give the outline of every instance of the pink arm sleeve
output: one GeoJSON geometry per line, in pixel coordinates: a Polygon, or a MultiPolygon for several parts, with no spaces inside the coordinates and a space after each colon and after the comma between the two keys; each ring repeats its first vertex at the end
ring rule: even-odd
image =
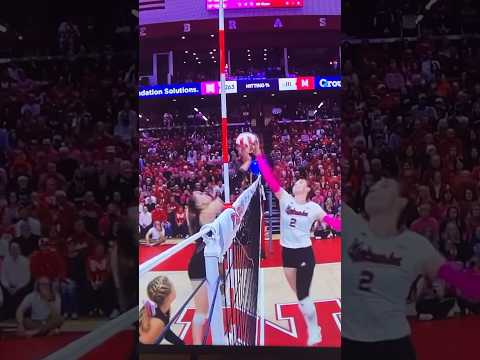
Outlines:
{"type": "Polygon", "coordinates": [[[461,292],[463,296],[469,300],[480,301],[480,274],[477,274],[469,270],[462,269],[459,265],[449,262],[445,262],[440,268],[438,272],[438,277],[456,288],[461,292]]]}
{"type": "Polygon", "coordinates": [[[266,159],[264,155],[263,154],[261,155],[257,155],[256,158],[260,171],[266,182],[273,192],[274,193],[278,193],[281,189],[280,185],[278,181],[273,174],[272,170],[266,159]]]}
{"type": "Polygon", "coordinates": [[[339,218],[337,218],[331,215],[327,215],[323,218],[323,222],[324,222],[337,232],[341,232],[342,224],[341,219],[339,218]]]}

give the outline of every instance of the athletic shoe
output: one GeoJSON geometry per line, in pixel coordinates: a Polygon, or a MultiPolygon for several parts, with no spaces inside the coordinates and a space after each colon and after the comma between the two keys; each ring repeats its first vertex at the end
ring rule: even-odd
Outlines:
{"type": "Polygon", "coordinates": [[[320,327],[316,327],[313,329],[314,330],[310,332],[310,330],[308,331],[309,333],[307,344],[307,346],[313,346],[316,344],[321,342],[322,340],[321,329],[320,327]]]}

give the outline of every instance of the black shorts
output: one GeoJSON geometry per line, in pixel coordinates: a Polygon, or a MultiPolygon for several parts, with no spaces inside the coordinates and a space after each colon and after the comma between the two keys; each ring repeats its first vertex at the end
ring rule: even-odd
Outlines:
{"type": "Polygon", "coordinates": [[[204,251],[204,243],[200,244],[197,244],[195,250],[194,254],[190,260],[188,267],[188,275],[191,280],[202,280],[206,278],[206,269],[204,251]]]}
{"type": "Polygon", "coordinates": [[[294,249],[282,247],[282,253],[283,267],[289,268],[293,268],[314,267],[315,265],[315,261],[313,249],[310,245],[309,247],[294,249]]]}
{"type": "Polygon", "coordinates": [[[416,358],[414,347],[409,336],[398,339],[374,342],[367,342],[350,340],[342,337],[341,351],[342,353],[342,360],[356,360],[360,359],[377,360],[415,360],[416,358]]]}

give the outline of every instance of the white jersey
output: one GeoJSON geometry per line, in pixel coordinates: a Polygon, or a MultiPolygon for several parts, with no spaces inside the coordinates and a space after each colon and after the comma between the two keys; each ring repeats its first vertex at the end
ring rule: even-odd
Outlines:
{"type": "Polygon", "coordinates": [[[413,282],[424,270],[427,259],[442,258],[426,238],[410,231],[405,231],[397,236],[387,239],[380,239],[373,235],[364,219],[347,206],[343,206],[342,214],[343,223],[342,240],[342,336],[350,340],[368,342],[392,340],[401,338],[410,335],[410,328],[406,316],[406,300],[413,282]]]}
{"type": "Polygon", "coordinates": [[[292,249],[308,247],[312,245],[311,240],[311,229],[315,221],[323,219],[326,214],[324,210],[317,204],[311,201],[304,204],[298,204],[294,198],[283,189],[281,189],[282,194],[280,198],[280,242],[281,246],[292,249]]]}

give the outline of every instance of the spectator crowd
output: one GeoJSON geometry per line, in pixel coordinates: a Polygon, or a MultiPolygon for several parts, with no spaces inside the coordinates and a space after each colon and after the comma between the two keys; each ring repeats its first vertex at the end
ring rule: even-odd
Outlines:
{"type": "MultiPolygon", "coordinates": [[[[408,190],[409,203],[405,216],[407,228],[424,236],[450,261],[456,261],[470,271],[479,272],[480,246],[480,84],[478,39],[465,37],[458,40],[448,40],[444,38],[425,37],[412,42],[399,41],[391,43],[344,45],[342,125],[342,179],[344,200],[358,211],[363,211],[363,200],[370,186],[385,173],[398,177],[408,190]]],[[[440,318],[457,311],[464,313],[478,312],[480,308],[440,282],[431,283],[422,278],[415,283],[409,300],[416,308],[416,314],[428,317],[440,318]]]]}
{"type": "MultiPolygon", "coordinates": [[[[166,128],[159,130],[145,130],[140,137],[140,233],[143,238],[156,223],[163,228],[165,238],[187,236],[185,208],[188,199],[195,190],[205,191],[214,197],[221,195],[223,189],[222,160],[220,136],[220,129],[188,127],[182,129],[166,128]]],[[[339,124],[336,120],[312,119],[311,121],[282,123],[282,117],[275,117],[269,126],[271,137],[271,158],[275,164],[274,168],[284,187],[290,190],[297,178],[306,177],[311,181],[314,194],[313,201],[317,202],[330,213],[338,214],[340,210],[340,201],[339,124]]],[[[238,155],[232,144],[237,135],[242,131],[251,131],[265,137],[261,129],[248,126],[236,126],[229,129],[230,159],[231,169],[239,165],[238,155]]],[[[234,189],[233,193],[237,193],[242,189],[234,189]]]]}
{"type": "Polygon", "coordinates": [[[136,149],[137,115],[135,111],[136,89],[135,53],[118,55],[108,52],[75,57],[40,60],[17,60],[0,64],[0,321],[17,319],[19,332],[24,335],[41,335],[56,331],[64,319],[76,319],[80,316],[103,316],[112,318],[136,304],[136,243],[128,224],[136,224],[138,203],[136,166],[138,159],[136,149]]]}

